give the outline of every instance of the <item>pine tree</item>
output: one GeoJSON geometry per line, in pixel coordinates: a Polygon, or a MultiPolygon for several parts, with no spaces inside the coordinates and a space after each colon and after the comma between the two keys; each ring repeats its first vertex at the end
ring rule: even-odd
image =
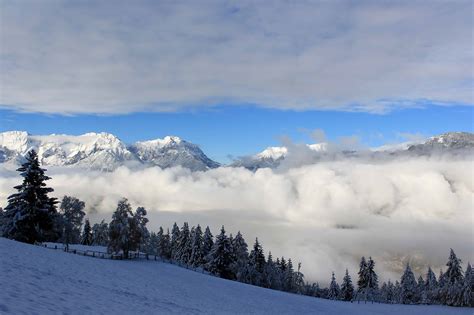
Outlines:
{"type": "Polygon", "coordinates": [[[81,244],[84,245],[91,245],[92,243],[92,230],[89,219],[86,219],[85,222],[83,231],[82,235],[81,244]]]}
{"type": "Polygon", "coordinates": [[[328,294],[328,298],[331,300],[335,300],[339,298],[340,293],[340,289],[338,284],[336,281],[335,275],[333,271],[332,274],[329,290],[328,294]]]}
{"type": "Polygon", "coordinates": [[[425,294],[425,282],[422,276],[423,275],[420,275],[417,282],[416,295],[416,303],[422,303],[422,299],[425,294]]]}
{"type": "Polygon", "coordinates": [[[169,229],[167,229],[167,233],[163,235],[163,230],[161,226],[158,233],[159,242],[158,240],[158,255],[163,258],[166,259],[171,259],[171,239],[169,229]]]}
{"type": "Polygon", "coordinates": [[[208,255],[207,262],[207,269],[213,274],[218,276],[222,278],[229,279],[232,277],[232,273],[230,265],[231,263],[231,245],[228,237],[226,236],[224,226],[222,226],[220,234],[216,238],[216,240],[208,255]]]}
{"type": "Polygon", "coordinates": [[[36,242],[49,241],[57,240],[60,234],[55,223],[58,219],[58,214],[56,208],[57,199],[48,196],[49,193],[53,192],[53,189],[46,186],[45,182],[51,178],[45,175],[46,170],[40,167],[37,154],[34,150],[30,150],[26,157],[26,162],[21,165],[17,170],[23,178],[22,184],[14,187],[18,192],[13,194],[8,197],[8,201],[3,218],[4,223],[3,232],[3,236],[15,240],[32,244],[36,242]]]}
{"type": "Polygon", "coordinates": [[[184,222],[183,226],[180,231],[179,237],[177,241],[176,259],[179,263],[187,265],[189,261],[191,255],[192,249],[190,243],[191,245],[191,238],[190,233],[189,226],[187,222],[184,222]]]}
{"type": "Polygon", "coordinates": [[[464,278],[464,283],[462,295],[462,306],[465,306],[474,307],[474,272],[469,262],[467,265],[464,278]]]}
{"type": "Polygon", "coordinates": [[[171,251],[171,259],[177,261],[179,260],[178,253],[178,246],[180,235],[180,231],[178,226],[175,221],[175,223],[173,225],[171,233],[170,247],[171,251]]]}
{"type": "Polygon", "coordinates": [[[232,242],[233,254],[233,261],[231,265],[231,269],[237,281],[244,282],[248,282],[248,263],[249,257],[248,250],[248,246],[243,237],[239,230],[232,242]]]}
{"type": "Polygon", "coordinates": [[[341,286],[341,299],[345,301],[352,301],[354,293],[354,287],[352,283],[352,281],[347,269],[341,286]]]}
{"type": "Polygon", "coordinates": [[[207,226],[204,233],[203,240],[203,251],[204,257],[207,257],[211,250],[214,244],[213,237],[213,236],[210,230],[209,226],[207,226]]]}
{"type": "Polygon", "coordinates": [[[442,299],[447,305],[454,306],[460,306],[462,303],[462,289],[464,284],[464,280],[463,273],[461,266],[461,259],[457,258],[457,257],[452,249],[450,251],[450,255],[447,265],[447,269],[444,275],[445,281],[441,289],[441,293],[442,299]]]}
{"type": "Polygon", "coordinates": [[[202,230],[199,224],[198,224],[196,228],[194,230],[192,234],[191,246],[192,250],[191,252],[191,256],[189,260],[189,264],[194,267],[199,267],[203,265],[205,263],[203,247],[203,235],[202,230]]]}
{"type": "Polygon", "coordinates": [[[423,292],[421,296],[421,303],[426,304],[432,304],[436,302],[436,300],[438,292],[438,283],[436,277],[436,276],[432,270],[429,266],[426,276],[425,286],[423,292]]]}
{"type": "Polygon", "coordinates": [[[131,219],[133,215],[130,204],[129,204],[127,199],[123,197],[123,199],[119,201],[117,208],[112,216],[112,220],[109,226],[109,236],[110,240],[108,245],[109,251],[113,252],[118,253],[122,251],[124,257],[127,258],[129,257],[129,251],[132,250],[131,231],[130,227],[131,219]]]}
{"type": "Polygon", "coordinates": [[[413,273],[408,263],[407,264],[404,273],[401,278],[401,303],[406,304],[412,304],[416,302],[417,289],[417,285],[418,286],[413,273]]]}
{"type": "MultiPolygon", "coordinates": [[[[265,258],[264,254],[263,249],[257,238],[255,242],[252,250],[249,255],[248,274],[249,272],[249,283],[259,286],[263,285],[263,273],[265,265],[265,258]]],[[[282,281],[285,282],[285,280],[282,281]]]]}

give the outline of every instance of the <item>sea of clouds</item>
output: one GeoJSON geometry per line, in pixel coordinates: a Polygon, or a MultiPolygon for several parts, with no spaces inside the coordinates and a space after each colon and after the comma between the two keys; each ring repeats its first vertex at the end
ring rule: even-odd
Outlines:
{"type": "MultiPolygon", "coordinates": [[[[119,199],[126,196],[134,207],[143,206],[148,209],[150,219],[149,228],[156,231],[159,226],[171,227],[172,222],[209,225],[216,235],[221,225],[230,233],[242,232],[250,246],[257,235],[266,249],[276,256],[292,257],[295,262],[301,261],[307,279],[324,283],[329,281],[331,271],[335,271],[340,281],[346,267],[355,277],[360,256],[372,256],[376,261],[377,270],[384,279],[398,277],[405,263],[409,261],[418,273],[430,265],[436,269],[443,267],[451,246],[465,262],[474,260],[472,249],[473,225],[473,163],[471,157],[432,156],[428,157],[403,157],[392,159],[341,158],[295,167],[288,158],[289,168],[284,165],[277,169],[260,169],[254,172],[241,168],[222,167],[205,172],[194,172],[180,167],[167,169],[153,168],[134,170],[124,167],[109,173],[82,170],[74,168],[51,168],[47,173],[53,177],[49,184],[55,189],[54,196],[74,195],[86,202],[88,215],[94,223],[102,219],[109,221],[119,199]]],[[[12,169],[2,166],[0,180],[0,198],[2,207],[21,178],[12,169]]]]}

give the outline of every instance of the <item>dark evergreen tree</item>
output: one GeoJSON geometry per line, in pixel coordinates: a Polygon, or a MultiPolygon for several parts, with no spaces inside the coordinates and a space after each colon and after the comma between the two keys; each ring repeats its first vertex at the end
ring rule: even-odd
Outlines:
{"type": "Polygon", "coordinates": [[[177,245],[176,255],[175,260],[182,264],[183,264],[187,265],[189,261],[191,254],[192,250],[191,245],[191,237],[188,223],[184,222],[183,226],[180,231],[178,240],[176,245],[177,245]]]}
{"type": "Polygon", "coordinates": [[[89,219],[86,219],[85,222],[83,232],[81,238],[81,244],[84,245],[91,245],[92,243],[92,230],[89,219]]]}
{"type": "Polygon", "coordinates": [[[422,298],[425,294],[425,282],[422,276],[423,275],[420,275],[417,282],[416,295],[415,303],[420,303],[422,302],[422,298]]]}
{"type": "Polygon", "coordinates": [[[328,294],[328,298],[332,300],[337,300],[339,297],[340,293],[340,289],[338,284],[336,281],[335,275],[333,271],[332,274],[329,290],[328,294]]]}
{"type": "Polygon", "coordinates": [[[474,272],[470,264],[468,262],[464,277],[464,283],[462,295],[462,306],[474,307],[474,272]]]}
{"type": "Polygon", "coordinates": [[[231,245],[228,237],[226,236],[224,226],[222,226],[220,234],[216,238],[216,240],[208,256],[207,261],[207,269],[213,274],[226,279],[231,279],[232,275],[231,267],[230,266],[232,261],[231,252],[231,245]]]}
{"type": "Polygon", "coordinates": [[[441,300],[446,304],[452,306],[460,306],[463,300],[462,293],[464,284],[464,280],[463,273],[461,266],[461,259],[457,258],[457,256],[451,248],[450,252],[450,256],[447,265],[447,269],[444,275],[444,281],[443,285],[440,290],[441,300]]]}
{"type": "Polygon", "coordinates": [[[341,285],[341,299],[345,301],[352,301],[354,293],[354,287],[352,283],[352,281],[347,269],[341,285]]]}
{"type": "Polygon", "coordinates": [[[165,233],[164,235],[163,229],[161,226],[157,235],[158,239],[158,245],[157,254],[161,257],[165,259],[171,259],[171,246],[170,233],[168,228],[166,235],[165,233]]]}
{"type": "Polygon", "coordinates": [[[401,294],[400,299],[401,297],[401,303],[406,304],[412,304],[416,302],[417,287],[417,283],[415,279],[414,275],[408,263],[407,264],[404,273],[401,278],[401,294]]]}
{"type": "Polygon", "coordinates": [[[40,167],[37,154],[33,149],[26,155],[26,162],[21,165],[17,170],[23,178],[22,184],[14,187],[18,192],[8,196],[8,201],[3,218],[3,236],[15,240],[32,244],[36,242],[49,241],[54,241],[58,239],[60,235],[59,227],[55,223],[59,221],[56,206],[57,200],[47,195],[54,190],[46,186],[45,182],[51,178],[45,175],[46,170],[40,167]]]}
{"type": "Polygon", "coordinates": [[[421,303],[426,304],[434,304],[436,301],[438,293],[438,283],[435,275],[431,268],[429,266],[426,276],[425,286],[421,296],[421,303]]]}
{"type": "Polygon", "coordinates": [[[239,230],[232,242],[233,256],[231,267],[232,272],[237,281],[248,283],[249,281],[249,276],[248,263],[249,257],[248,250],[248,246],[242,235],[239,230]]]}
{"type": "Polygon", "coordinates": [[[204,257],[207,257],[211,250],[214,244],[213,235],[210,230],[209,226],[207,226],[204,233],[203,240],[203,251],[204,257]]]}
{"type": "Polygon", "coordinates": [[[205,263],[203,247],[203,233],[201,228],[199,224],[198,224],[196,228],[194,230],[192,234],[191,241],[191,256],[189,260],[189,265],[190,265],[194,267],[199,267],[201,266],[205,263]]]}
{"type": "Polygon", "coordinates": [[[171,252],[171,259],[177,261],[179,260],[178,253],[178,246],[180,235],[180,231],[178,226],[176,222],[173,225],[171,232],[170,246],[171,252]]]}

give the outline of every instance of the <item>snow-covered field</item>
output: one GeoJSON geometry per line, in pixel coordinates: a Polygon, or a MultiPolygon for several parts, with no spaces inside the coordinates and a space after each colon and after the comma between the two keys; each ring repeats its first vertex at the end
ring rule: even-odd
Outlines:
{"type": "Polygon", "coordinates": [[[155,314],[324,314],[431,314],[472,314],[474,309],[437,306],[417,306],[370,304],[355,304],[331,301],[274,291],[217,278],[188,270],[169,264],[146,260],[126,261],[106,260],[69,254],[59,250],[48,249],[0,238],[0,314],[136,314],[140,313],[155,314]]]}

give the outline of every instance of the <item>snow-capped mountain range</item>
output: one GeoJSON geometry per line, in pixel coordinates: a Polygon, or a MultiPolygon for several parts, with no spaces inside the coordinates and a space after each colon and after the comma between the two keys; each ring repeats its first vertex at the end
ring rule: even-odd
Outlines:
{"type": "Polygon", "coordinates": [[[30,149],[37,150],[41,164],[49,166],[78,166],[98,170],[110,171],[122,165],[133,166],[137,165],[154,166],[165,168],[179,165],[194,170],[205,170],[218,167],[220,163],[210,160],[196,145],[175,137],[168,136],[163,139],[139,142],[127,145],[115,136],[108,133],[87,133],[79,136],[59,135],[35,136],[23,131],[0,132],[0,162],[8,162],[19,163],[30,149]]]}
{"type": "MultiPolygon", "coordinates": [[[[95,170],[110,171],[122,165],[151,167],[156,166],[163,168],[181,166],[196,171],[203,171],[221,166],[222,165],[208,158],[198,145],[191,143],[174,136],[166,136],[165,138],[146,141],[141,141],[128,145],[115,136],[109,133],[87,133],[79,136],[61,135],[31,135],[24,131],[9,131],[0,133],[0,163],[10,163],[19,164],[29,150],[35,149],[38,153],[42,165],[49,166],[77,166],[95,170]]],[[[456,153],[474,150],[474,134],[465,132],[452,132],[429,138],[425,141],[409,142],[393,145],[387,145],[369,150],[374,155],[386,154],[391,156],[406,155],[424,155],[436,152],[445,152],[456,153]]],[[[319,144],[297,145],[290,147],[269,147],[257,154],[238,158],[228,166],[235,167],[244,167],[251,170],[262,168],[276,168],[289,156],[296,156],[300,150],[314,154],[314,159],[306,159],[303,163],[317,162],[320,157],[336,152],[341,153],[346,156],[354,156],[359,152],[339,150],[329,143],[317,143],[319,144]]]]}

